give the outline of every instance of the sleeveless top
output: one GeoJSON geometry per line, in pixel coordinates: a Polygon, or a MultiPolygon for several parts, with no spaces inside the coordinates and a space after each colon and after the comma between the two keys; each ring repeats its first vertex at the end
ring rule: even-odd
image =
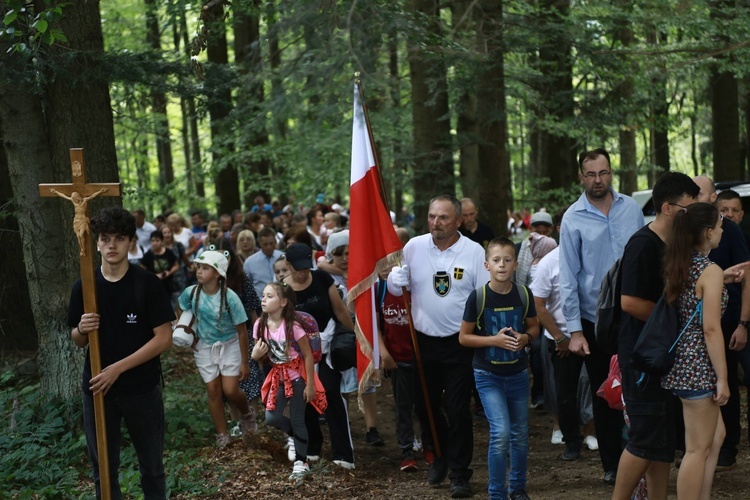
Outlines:
{"type": "MultiPolygon", "coordinates": [[[[717,378],[709,357],[704,335],[701,317],[696,317],[678,342],[674,366],[663,379],[662,386],[666,389],[689,390],[700,390],[715,389],[717,378]]],[[[692,315],[699,301],[695,289],[697,281],[705,269],[713,263],[708,257],[695,251],[689,272],[688,283],[678,297],[679,322],[681,330],[692,315]]],[[[722,286],[721,312],[723,316],[728,300],[728,294],[726,288],[722,286]]]]}

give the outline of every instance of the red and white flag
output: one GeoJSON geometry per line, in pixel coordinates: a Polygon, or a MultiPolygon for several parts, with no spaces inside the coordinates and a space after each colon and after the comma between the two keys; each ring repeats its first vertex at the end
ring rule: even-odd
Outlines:
{"type": "Polygon", "coordinates": [[[354,97],[353,129],[351,163],[350,218],[348,293],[348,302],[355,304],[356,321],[355,329],[358,342],[357,361],[358,381],[361,394],[379,363],[378,334],[375,290],[378,280],[378,273],[396,261],[403,246],[395,231],[383,197],[381,180],[377,158],[371,140],[371,134],[357,83],[354,84],[354,97]]]}

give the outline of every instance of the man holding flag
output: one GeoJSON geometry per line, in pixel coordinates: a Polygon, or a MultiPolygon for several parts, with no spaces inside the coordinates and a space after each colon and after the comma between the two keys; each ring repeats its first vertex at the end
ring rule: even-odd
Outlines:
{"type": "MultiPolygon", "coordinates": [[[[466,301],[472,291],[488,282],[490,273],[484,266],[484,249],[458,231],[462,221],[461,202],[454,197],[444,195],[431,199],[428,212],[428,226],[430,233],[411,239],[403,249],[404,265],[393,269],[388,278],[388,291],[399,297],[404,286],[411,289],[412,308],[418,348],[421,354],[428,398],[437,433],[437,450],[441,450],[442,456],[436,457],[428,472],[428,482],[439,486],[450,470],[451,498],[463,498],[473,496],[469,481],[472,475],[471,464],[473,449],[472,416],[470,412],[470,398],[473,386],[472,365],[473,350],[460,345],[458,335],[466,301]],[[440,406],[441,400],[448,419],[444,418],[440,406]]],[[[424,398],[417,397],[417,410],[423,421],[427,422],[424,398]]]]}

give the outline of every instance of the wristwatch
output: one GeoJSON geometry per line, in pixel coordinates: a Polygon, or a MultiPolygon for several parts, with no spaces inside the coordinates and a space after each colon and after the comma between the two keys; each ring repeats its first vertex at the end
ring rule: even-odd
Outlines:
{"type": "Polygon", "coordinates": [[[738,323],[738,325],[743,326],[747,329],[750,329],[750,320],[739,320],[738,323]]]}

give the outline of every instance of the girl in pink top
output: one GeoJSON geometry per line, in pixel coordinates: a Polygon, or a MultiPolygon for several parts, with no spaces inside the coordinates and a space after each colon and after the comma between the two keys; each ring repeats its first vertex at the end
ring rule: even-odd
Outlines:
{"type": "Polygon", "coordinates": [[[266,410],[266,424],[276,427],[293,437],[295,454],[295,459],[291,478],[298,478],[310,471],[307,461],[307,442],[308,436],[304,416],[306,403],[311,403],[321,414],[326,406],[325,392],[314,371],[314,360],[307,335],[299,323],[295,322],[295,304],[294,291],[287,284],[274,282],[267,285],[264,289],[261,301],[262,315],[254,324],[253,336],[257,341],[252,352],[252,359],[259,361],[267,357],[273,366],[263,385],[261,393],[266,410]],[[290,404],[290,418],[284,416],[283,411],[288,400],[290,404]]]}

